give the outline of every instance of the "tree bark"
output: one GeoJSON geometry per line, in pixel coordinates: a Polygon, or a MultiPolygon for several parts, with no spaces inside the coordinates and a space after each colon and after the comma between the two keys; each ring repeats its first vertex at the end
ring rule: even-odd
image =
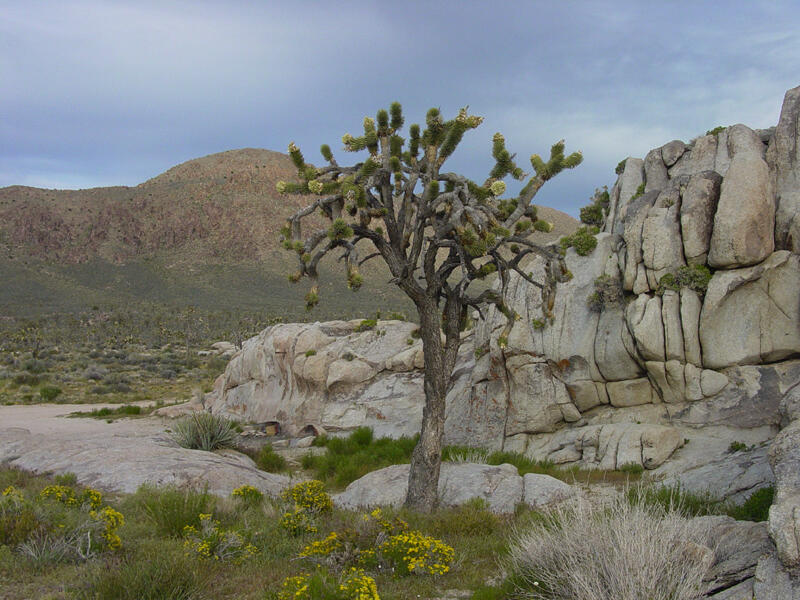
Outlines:
{"type": "Polygon", "coordinates": [[[420,321],[420,329],[425,363],[424,380],[425,403],[419,442],[412,453],[407,496],[405,506],[410,509],[422,512],[430,512],[438,506],[438,484],[441,461],[441,445],[444,428],[446,395],[451,375],[447,370],[441,339],[441,323],[436,303],[428,298],[417,305],[420,321]]]}

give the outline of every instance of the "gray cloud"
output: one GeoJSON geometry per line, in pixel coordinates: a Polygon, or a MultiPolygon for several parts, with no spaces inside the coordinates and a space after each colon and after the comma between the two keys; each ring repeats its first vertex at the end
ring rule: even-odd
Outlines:
{"type": "Polygon", "coordinates": [[[569,149],[583,149],[585,164],[547,185],[538,200],[575,213],[596,186],[611,182],[615,162],[627,155],[643,155],[648,149],[675,138],[688,139],[716,125],[743,122],[758,128],[776,123],[783,91],[800,83],[800,16],[791,2],[643,2],[622,8],[617,2],[526,3],[498,0],[494,2],[260,2],[34,1],[22,3],[0,0],[0,185],[25,184],[52,187],[84,187],[116,183],[134,185],[184,160],[232,148],[252,146],[281,150],[293,139],[313,161],[320,143],[336,145],[343,132],[356,133],[363,116],[394,100],[403,102],[409,122],[422,119],[431,103],[452,114],[465,104],[487,121],[466,140],[450,166],[480,179],[489,167],[489,142],[494,131],[502,130],[521,159],[533,152],[544,153],[555,140],[566,137],[569,149]]]}

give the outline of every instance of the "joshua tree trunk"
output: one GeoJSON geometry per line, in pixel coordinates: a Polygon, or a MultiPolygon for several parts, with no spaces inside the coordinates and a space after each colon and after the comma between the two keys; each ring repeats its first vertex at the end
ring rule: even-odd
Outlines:
{"type": "Polygon", "coordinates": [[[445,368],[445,360],[441,338],[441,324],[437,308],[433,302],[421,302],[418,307],[425,365],[424,376],[424,385],[425,401],[420,439],[412,454],[408,492],[405,504],[408,508],[425,512],[429,512],[435,508],[438,500],[438,484],[441,460],[441,442],[444,428],[445,412],[445,401],[450,375],[445,368]]]}

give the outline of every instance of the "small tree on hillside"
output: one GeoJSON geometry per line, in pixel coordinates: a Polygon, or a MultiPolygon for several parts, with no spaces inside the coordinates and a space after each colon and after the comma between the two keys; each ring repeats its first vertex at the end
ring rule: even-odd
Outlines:
{"type": "Polygon", "coordinates": [[[368,157],[352,166],[339,166],[327,144],[320,148],[327,165],[318,169],[307,163],[295,143],[289,144],[289,153],[299,173],[300,183],[278,182],[278,192],[311,195],[314,200],[288,220],[281,232],[285,248],[298,254],[299,271],[289,277],[292,282],[307,276],[312,282],[305,301],[309,310],[319,302],[318,267],[320,260],[334,250],[340,250],[350,288],[357,291],[363,282],[358,267],[372,258],[381,258],[389,268],[393,282],[403,290],[417,307],[425,362],[424,375],[425,402],[420,440],[412,455],[406,507],[428,512],[436,506],[446,399],[469,306],[478,310],[492,303],[507,317],[507,324],[498,341],[503,346],[517,316],[502,300],[512,270],[533,285],[544,288],[521,269],[521,260],[533,252],[548,259],[550,277],[558,281],[565,273],[559,254],[530,240],[533,230],[550,231],[553,225],[537,219],[536,207],[530,203],[543,184],[563,170],[577,166],[582,160],[581,153],[564,154],[564,141],[553,144],[548,161],[535,154],[530,157],[533,175],[523,172],[506,148],[504,137],[498,133],[493,138],[492,154],[495,164],[483,184],[441,169],[468,130],[476,128],[484,120],[462,109],[454,119],[445,121],[437,108],[428,110],[424,132],[417,123],[410,126],[408,141],[399,135],[404,122],[400,104],[394,102],[388,111],[379,110],[376,119],[364,118],[362,136],[343,135],[344,150],[351,152],[367,151],[368,157]],[[331,223],[327,228],[304,231],[302,222],[317,212],[331,223]],[[504,198],[506,176],[527,182],[517,197],[504,198]],[[501,288],[476,291],[469,285],[495,273],[501,288]]]}

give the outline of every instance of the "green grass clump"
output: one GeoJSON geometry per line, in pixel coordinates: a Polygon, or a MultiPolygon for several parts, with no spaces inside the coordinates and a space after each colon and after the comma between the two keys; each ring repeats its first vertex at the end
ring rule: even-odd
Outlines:
{"type": "Polygon", "coordinates": [[[176,537],[183,537],[184,527],[190,526],[200,527],[199,515],[213,513],[217,499],[206,491],[185,490],[174,487],[155,488],[150,486],[142,486],[127,502],[131,508],[144,516],[161,536],[176,537]]]}
{"type": "Polygon", "coordinates": [[[767,521],[769,517],[769,509],[774,500],[774,486],[767,486],[756,491],[742,504],[727,507],[726,514],[738,520],[742,520],[758,522],[767,521]]]}
{"type": "Polygon", "coordinates": [[[708,492],[701,493],[691,492],[682,489],[678,486],[650,487],[639,486],[630,488],[627,492],[627,498],[631,503],[642,502],[649,505],[658,506],[666,510],[677,510],[688,516],[721,515],[727,515],[738,520],[759,521],[766,521],[768,517],[768,511],[774,499],[774,488],[770,486],[757,490],[742,505],[723,501],[715,497],[708,492]]]}
{"type": "Polygon", "coordinates": [[[322,436],[315,440],[315,445],[327,448],[327,453],[320,455],[307,455],[303,457],[302,464],[303,468],[314,472],[316,478],[333,487],[341,488],[372,471],[392,465],[409,463],[412,450],[416,445],[418,437],[393,439],[384,437],[375,439],[371,430],[365,426],[357,429],[346,438],[335,438],[322,436]]]}
{"type": "Polygon", "coordinates": [[[277,453],[268,442],[264,447],[263,446],[255,458],[255,461],[259,469],[269,472],[274,473],[282,472],[287,470],[288,466],[284,457],[277,453]]]}
{"type": "Polygon", "coordinates": [[[218,448],[232,447],[236,434],[233,422],[220,416],[204,412],[196,412],[176,422],[174,429],[173,437],[178,444],[184,448],[211,451],[218,448]]]}
{"type": "Polygon", "coordinates": [[[142,407],[138,405],[123,405],[115,408],[105,407],[87,412],[79,412],[71,413],[70,416],[77,417],[102,418],[103,419],[114,416],[128,416],[141,415],[143,412],[142,407]]]}
{"type": "Polygon", "coordinates": [[[198,562],[190,559],[182,550],[182,544],[174,543],[156,543],[143,544],[134,554],[127,557],[117,565],[103,565],[87,572],[82,587],[77,596],[78,600],[190,600],[201,597],[204,585],[198,562]]]}
{"type": "Polygon", "coordinates": [[[745,443],[738,441],[734,441],[729,445],[728,449],[728,453],[733,453],[741,451],[747,451],[749,447],[745,443]]]}

